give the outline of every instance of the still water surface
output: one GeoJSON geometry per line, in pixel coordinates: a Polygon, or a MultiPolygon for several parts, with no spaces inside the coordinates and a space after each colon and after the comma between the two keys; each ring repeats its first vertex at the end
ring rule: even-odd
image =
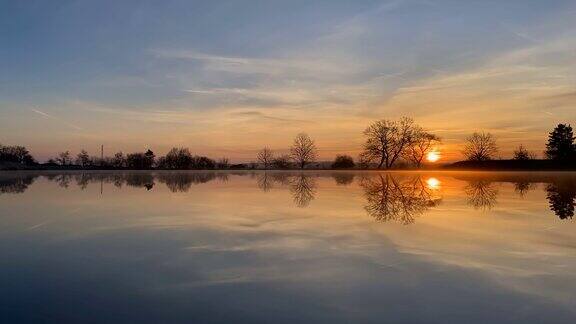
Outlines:
{"type": "Polygon", "coordinates": [[[240,172],[26,173],[0,172],[0,322],[81,322],[286,323],[576,323],[576,221],[573,217],[576,197],[576,173],[364,172],[240,172]]]}

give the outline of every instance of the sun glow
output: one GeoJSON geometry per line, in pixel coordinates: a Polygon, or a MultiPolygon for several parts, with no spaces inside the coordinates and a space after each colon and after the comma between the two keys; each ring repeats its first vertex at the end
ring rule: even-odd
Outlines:
{"type": "Polygon", "coordinates": [[[440,188],[440,184],[441,182],[436,178],[432,177],[428,179],[427,178],[426,183],[429,189],[434,190],[436,190],[440,188]]]}
{"type": "Polygon", "coordinates": [[[440,153],[437,151],[432,151],[427,154],[426,159],[430,162],[435,162],[439,160],[440,158],[440,153]]]}

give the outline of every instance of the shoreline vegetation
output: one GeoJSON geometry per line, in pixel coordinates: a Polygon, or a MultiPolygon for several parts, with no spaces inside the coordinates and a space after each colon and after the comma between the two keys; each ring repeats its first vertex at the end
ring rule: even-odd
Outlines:
{"type": "Polygon", "coordinates": [[[44,163],[38,163],[25,146],[7,146],[0,144],[0,170],[204,170],[421,170],[432,170],[541,171],[576,171],[576,146],[572,128],[569,124],[558,124],[549,134],[543,159],[538,159],[536,154],[521,145],[514,151],[511,160],[498,157],[498,145],[494,135],[484,132],[475,132],[465,139],[461,152],[466,160],[448,164],[439,163],[441,138],[415,123],[411,118],[404,117],[398,120],[383,119],[372,123],[363,132],[365,139],[361,152],[356,159],[349,155],[337,155],[333,161],[317,161],[318,150],[313,139],[307,133],[300,133],[294,139],[293,144],[286,153],[278,154],[268,147],[262,148],[255,156],[255,160],[247,163],[231,164],[228,158],[213,159],[205,156],[193,155],[188,148],[180,147],[173,148],[163,156],[157,157],[152,150],[125,154],[119,151],[112,156],[104,156],[103,145],[99,157],[92,156],[84,149],[74,156],[68,151],[61,152],[44,163]]]}

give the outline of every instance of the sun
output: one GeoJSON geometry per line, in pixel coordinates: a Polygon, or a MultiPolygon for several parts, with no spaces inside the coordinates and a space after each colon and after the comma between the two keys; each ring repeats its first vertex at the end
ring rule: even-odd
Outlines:
{"type": "Polygon", "coordinates": [[[436,151],[432,151],[427,154],[426,159],[430,162],[435,162],[439,160],[440,158],[440,153],[436,151]]]}

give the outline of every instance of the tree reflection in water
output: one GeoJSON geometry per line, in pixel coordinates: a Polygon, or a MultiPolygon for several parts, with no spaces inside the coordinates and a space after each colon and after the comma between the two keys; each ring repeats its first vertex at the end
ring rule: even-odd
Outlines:
{"type": "Polygon", "coordinates": [[[393,221],[399,222],[406,225],[414,223],[416,217],[420,216],[428,209],[439,204],[441,199],[435,196],[435,190],[428,187],[420,176],[411,176],[406,178],[394,176],[390,174],[378,174],[380,175],[369,177],[364,177],[360,183],[364,191],[364,194],[367,201],[365,208],[369,215],[382,222],[393,221]]]}
{"type": "Polygon", "coordinates": [[[265,192],[267,192],[271,190],[274,186],[274,181],[273,176],[266,172],[264,172],[257,177],[257,184],[260,189],[265,192]]]}
{"type": "Polygon", "coordinates": [[[469,181],[467,186],[464,189],[464,191],[467,196],[467,200],[468,204],[476,209],[480,209],[487,210],[491,209],[497,202],[498,190],[493,183],[494,182],[484,179],[475,180],[469,181]]]}
{"type": "Polygon", "coordinates": [[[521,196],[520,197],[524,198],[528,192],[533,190],[537,187],[536,183],[529,182],[527,181],[519,181],[514,183],[515,192],[519,194],[521,196]]]}
{"type": "Polygon", "coordinates": [[[36,176],[28,175],[15,175],[17,176],[0,177],[0,194],[10,193],[15,194],[23,193],[27,190],[30,185],[32,185],[36,178],[36,176]]]}
{"type": "Polygon", "coordinates": [[[314,199],[316,192],[316,183],[314,178],[307,175],[301,174],[290,179],[290,192],[292,193],[294,202],[298,207],[304,207],[308,206],[310,202],[314,199]]]}
{"type": "Polygon", "coordinates": [[[337,172],[339,173],[334,173],[332,176],[334,179],[337,185],[346,186],[352,184],[356,175],[349,173],[343,173],[337,172]]]}
{"type": "Polygon", "coordinates": [[[307,207],[314,198],[316,193],[316,182],[313,175],[309,175],[304,173],[292,174],[288,174],[283,172],[277,173],[274,172],[270,173],[265,172],[259,174],[257,177],[257,185],[262,191],[267,192],[271,190],[277,184],[281,186],[288,186],[294,202],[297,207],[307,207]]]}
{"type": "Polygon", "coordinates": [[[68,188],[72,179],[73,179],[74,175],[75,174],[50,174],[46,176],[49,180],[57,183],[60,187],[64,188],[68,188]]]}
{"type": "Polygon", "coordinates": [[[547,185],[546,189],[547,193],[547,197],[549,204],[550,209],[561,219],[572,219],[574,215],[576,202],[576,183],[572,182],[560,182],[556,183],[552,183],[547,185]]]}
{"type": "Polygon", "coordinates": [[[160,173],[156,175],[157,180],[161,183],[165,184],[171,192],[188,192],[193,184],[201,184],[210,182],[217,179],[223,181],[223,182],[228,181],[228,175],[224,173],[210,172],[202,172],[198,173],[160,173]]]}
{"type": "MultiPolygon", "coordinates": [[[[315,197],[317,186],[316,181],[318,174],[284,172],[265,172],[243,173],[207,171],[209,172],[124,172],[48,173],[42,174],[0,173],[0,194],[15,193],[24,193],[38,177],[43,177],[63,188],[67,188],[74,183],[83,190],[93,183],[109,183],[119,188],[126,186],[150,190],[154,188],[156,182],[162,183],[172,192],[188,192],[194,184],[201,184],[216,180],[224,182],[228,180],[229,175],[247,175],[256,178],[258,187],[265,192],[270,190],[276,185],[288,187],[296,206],[306,208],[315,197]]],[[[405,176],[390,174],[363,175],[360,182],[367,200],[366,211],[377,220],[384,221],[394,220],[406,224],[413,223],[415,218],[431,206],[435,206],[440,199],[434,195],[440,182],[434,178],[429,178],[425,181],[418,175],[405,176]]],[[[497,182],[514,183],[514,190],[522,197],[536,188],[536,182],[544,182],[547,200],[551,211],[561,219],[570,219],[574,217],[576,202],[576,182],[573,175],[530,175],[530,179],[514,177],[505,179],[489,175],[481,179],[467,179],[468,183],[464,188],[468,204],[476,209],[490,209],[496,204],[498,195],[497,182]]],[[[358,174],[338,172],[330,174],[338,185],[351,185],[358,174]]]]}

